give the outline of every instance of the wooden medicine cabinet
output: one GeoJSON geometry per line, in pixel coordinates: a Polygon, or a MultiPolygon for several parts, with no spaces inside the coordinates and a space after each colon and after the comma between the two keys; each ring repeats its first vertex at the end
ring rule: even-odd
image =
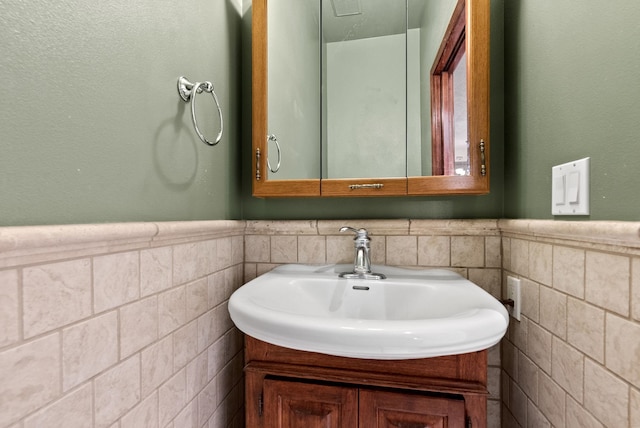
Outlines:
{"type": "Polygon", "coordinates": [[[343,2],[339,0],[252,0],[252,170],[253,196],[260,197],[351,197],[485,194],[489,192],[490,153],[489,128],[489,66],[490,0],[414,0],[378,2],[343,2]]]}

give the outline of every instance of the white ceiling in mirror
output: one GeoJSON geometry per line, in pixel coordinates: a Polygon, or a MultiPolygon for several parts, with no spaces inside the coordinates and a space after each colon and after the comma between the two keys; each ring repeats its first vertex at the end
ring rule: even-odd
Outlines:
{"type": "Polygon", "coordinates": [[[360,1],[358,0],[331,0],[333,7],[335,16],[338,17],[353,15],[361,14],[360,1]]]}
{"type": "MultiPolygon", "coordinates": [[[[323,0],[323,34],[326,43],[405,33],[406,25],[406,12],[407,4],[406,0],[323,0]],[[358,9],[360,13],[354,13],[358,9]]],[[[409,0],[409,28],[419,28],[426,0],[409,0]]]]}

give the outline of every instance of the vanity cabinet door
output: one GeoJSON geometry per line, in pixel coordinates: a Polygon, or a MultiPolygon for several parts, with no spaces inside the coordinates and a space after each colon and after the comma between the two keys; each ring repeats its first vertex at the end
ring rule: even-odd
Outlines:
{"type": "Polygon", "coordinates": [[[415,394],[369,390],[360,390],[360,415],[359,428],[457,428],[465,426],[465,400],[426,396],[415,394]]]}
{"type": "Polygon", "coordinates": [[[357,388],[265,379],[263,393],[264,428],[346,428],[358,426],[358,392],[357,388]]]}

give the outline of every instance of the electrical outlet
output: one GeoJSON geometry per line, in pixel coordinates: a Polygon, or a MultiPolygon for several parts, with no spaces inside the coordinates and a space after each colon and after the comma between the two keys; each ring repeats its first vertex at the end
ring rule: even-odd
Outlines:
{"type": "Polygon", "coordinates": [[[520,322],[521,306],[521,280],[510,276],[507,276],[507,298],[513,301],[513,306],[507,306],[508,311],[511,316],[520,322]]]}

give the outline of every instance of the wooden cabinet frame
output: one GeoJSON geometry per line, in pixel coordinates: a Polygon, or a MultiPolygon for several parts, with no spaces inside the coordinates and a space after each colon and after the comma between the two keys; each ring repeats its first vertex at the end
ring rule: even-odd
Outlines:
{"type": "Polygon", "coordinates": [[[274,180],[270,179],[266,162],[267,144],[267,95],[267,10],[268,0],[253,0],[252,8],[252,170],[253,195],[257,197],[317,197],[404,196],[482,194],[489,193],[490,177],[489,93],[490,39],[490,0],[459,0],[464,5],[465,27],[465,43],[467,59],[468,127],[470,150],[470,176],[420,176],[395,178],[274,180]],[[366,185],[353,188],[353,184],[366,185]]]}
{"type": "Polygon", "coordinates": [[[245,407],[247,428],[275,428],[264,424],[262,404],[265,380],[273,377],[304,381],[313,381],[370,388],[401,390],[413,393],[418,392],[455,395],[463,398],[466,417],[473,428],[486,428],[487,410],[487,350],[458,355],[409,360],[373,360],[339,357],[289,349],[266,343],[246,335],[245,342],[245,407]]]}

